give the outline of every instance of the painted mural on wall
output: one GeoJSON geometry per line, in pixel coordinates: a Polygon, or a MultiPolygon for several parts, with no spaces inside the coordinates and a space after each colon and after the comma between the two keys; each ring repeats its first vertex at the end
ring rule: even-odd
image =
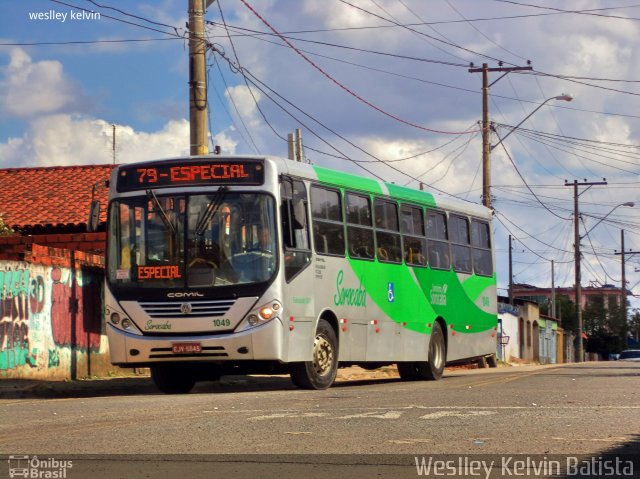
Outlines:
{"type": "Polygon", "coordinates": [[[74,275],[70,268],[7,261],[0,263],[0,376],[44,378],[55,379],[67,378],[78,353],[99,353],[101,345],[101,317],[102,311],[101,288],[101,274],[77,267],[74,275]]]}

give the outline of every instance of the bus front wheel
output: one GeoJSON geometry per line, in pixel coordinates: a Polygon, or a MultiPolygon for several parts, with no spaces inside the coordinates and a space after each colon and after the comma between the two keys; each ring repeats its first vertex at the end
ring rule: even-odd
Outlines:
{"type": "Polygon", "coordinates": [[[181,366],[178,364],[164,364],[151,367],[151,377],[156,387],[162,392],[168,394],[185,394],[191,391],[195,385],[196,381],[194,375],[188,366],[181,366]]]}
{"type": "Polygon", "coordinates": [[[335,380],[337,374],[338,360],[338,343],[335,331],[329,323],[323,319],[319,320],[313,344],[312,360],[307,362],[293,363],[290,370],[291,378],[294,384],[301,388],[319,390],[329,388],[335,380]]]}
{"type": "Polygon", "coordinates": [[[446,348],[444,336],[440,324],[436,322],[433,327],[429,344],[428,355],[428,361],[408,362],[402,362],[397,364],[398,371],[400,376],[403,380],[436,380],[441,378],[444,370],[446,359],[446,348]]]}

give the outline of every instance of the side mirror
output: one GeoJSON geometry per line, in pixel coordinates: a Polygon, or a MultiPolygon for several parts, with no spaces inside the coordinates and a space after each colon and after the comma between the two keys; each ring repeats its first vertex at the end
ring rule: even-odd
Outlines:
{"type": "Polygon", "coordinates": [[[93,232],[97,231],[98,226],[99,222],[100,212],[100,200],[92,200],[90,206],[89,217],[87,225],[87,229],[89,232],[93,232]]]}

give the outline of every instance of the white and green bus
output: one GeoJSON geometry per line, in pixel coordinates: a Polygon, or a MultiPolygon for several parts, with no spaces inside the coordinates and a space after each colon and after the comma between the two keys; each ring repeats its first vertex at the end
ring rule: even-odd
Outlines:
{"type": "Polygon", "coordinates": [[[165,393],[188,393],[199,380],[217,379],[224,374],[289,373],[296,386],[312,389],[330,388],[340,366],[358,365],[368,369],[396,363],[401,379],[440,379],[446,364],[492,356],[496,351],[497,295],[490,210],[483,207],[364,177],[274,157],[240,156],[208,156],[179,158],[117,166],[111,175],[108,208],[105,307],[111,362],[122,367],[150,367],[154,383],[165,393]]]}

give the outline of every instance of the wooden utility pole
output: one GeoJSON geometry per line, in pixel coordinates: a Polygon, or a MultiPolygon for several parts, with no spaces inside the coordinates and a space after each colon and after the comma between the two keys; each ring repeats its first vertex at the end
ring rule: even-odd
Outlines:
{"type": "Polygon", "coordinates": [[[576,362],[584,362],[583,331],[583,323],[581,301],[581,255],[580,246],[581,237],[579,233],[579,223],[580,219],[579,212],[579,197],[578,186],[586,186],[590,187],[596,185],[606,185],[607,181],[597,182],[585,182],[579,183],[576,179],[571,184],[565,180],[565,186],[573,186],[574,190],[574,252],[575,274],[575,294],[577,323],[576,356],[576,362]]]}
{"type": "Polygon", "coordinates": [[[554,260],[551,260],[551,307],[550,311],[551,313],[551,317],[555,319],[556,317],[556,306],[555,283],[554,260]]]}
{"type": "Polygon", "coordinates": [[[509,262],[509,277],[508,292],[509,304],[512,305],[513,303],[513,281],[512,258],[512,237],[513,236],[509,235],[509,244],[508,248],[509,248],[508,254],[509,262]]]}
{"type": "Polygon", "coordinates": [[[484,206],[491,208],[491,173],[490,169],[491,163],[490,127],[489,108],[489,88],[511,71],[533,70],[531,66],[521,67],[505,67],[489,68],[487,63],[483,63],[482,68],[476,68],[472,67],[467,70],[471,73],[482,72],[482,88],[483,104],[482,135],[483,145],[482,154],[483,178],[482,201],[484,206]],[[503,72],[505,73],[489,85],[488,78],[488,72],[503,72]]]}
{"type": "MultiPolygon", "coordinates": [[[[483,146],[482,153],[482,163],[483,179],[482,200],[484,206],[491,208],[491,195],[490,188],[491,182],[490,157],[491,153],[490,144],[489,94],[488,73],[488,65],[484,62],[482,70],[482,88],[483,104],[482,135],[483,146]]],[[[510,296],[510,303],[512,298],[510,296]]]]}
{"type": "Polygon", "coordinates": [[[189,0],[189,71],[190,149],[191,155],[208,155],[207,96],[206,67],[206,45],[204,33],[205,0],[189,0]]]}

